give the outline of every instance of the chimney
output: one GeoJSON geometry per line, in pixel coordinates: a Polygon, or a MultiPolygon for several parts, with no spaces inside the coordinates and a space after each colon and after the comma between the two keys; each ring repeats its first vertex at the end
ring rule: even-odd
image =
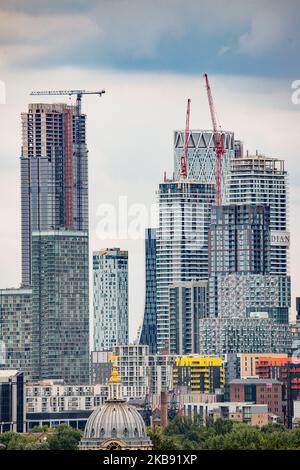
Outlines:
{"type": "Polygon", "coordinates": [[[168,424],[168,395],[167,391],[161,391],[161,426],[163,430],[168,424]]]}

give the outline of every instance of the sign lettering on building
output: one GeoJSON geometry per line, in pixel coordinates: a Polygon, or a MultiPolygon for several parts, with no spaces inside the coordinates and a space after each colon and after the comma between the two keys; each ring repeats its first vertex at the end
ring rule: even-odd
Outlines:
{"type": "Polygon", "coordinates": [[[271,246],[284,246],[289,247],[290,243],[290,234],[289,232],[281,231],[271,231],[270,234],[270,242],[271,246]]]}

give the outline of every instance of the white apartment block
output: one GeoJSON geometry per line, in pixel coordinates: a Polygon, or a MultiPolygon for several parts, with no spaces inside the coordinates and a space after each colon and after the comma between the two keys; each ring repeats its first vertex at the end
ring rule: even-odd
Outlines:
{"type": "Polygon", "coordinates": [[[44,381],[26,384],[26,413],[57,413],[82,410],[92,410],[96,407],[102,405],[106,400],[108,393],[108,387],[103,385],[69,385],[61,384],[56,381],[44,381]]]}
{"type": "Polygon", "coordinates": [[[128,344],[128,252],[116,248],[108,249],[93,252],[93,277],[94,299],[94,351],[108,351],[119,344],[128,344]]]}

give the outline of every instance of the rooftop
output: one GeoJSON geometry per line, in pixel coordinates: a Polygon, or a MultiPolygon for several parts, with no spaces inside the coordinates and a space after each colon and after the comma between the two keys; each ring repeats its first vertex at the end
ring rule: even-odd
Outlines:
{"type": "Polygon", "coordinates": [[[16,376],[19,372],[18,370],[10,369],[3,369],[5,370],[0,370],[0,378],[7,378],[16,376]]]}
{"type": "Polygon", "coordinates": [[[248,378],[246,379],[234,379],[229,382],[229,384],[270,384],[281,384],[281,382],[275,379],[256,378],[248,378]]]}

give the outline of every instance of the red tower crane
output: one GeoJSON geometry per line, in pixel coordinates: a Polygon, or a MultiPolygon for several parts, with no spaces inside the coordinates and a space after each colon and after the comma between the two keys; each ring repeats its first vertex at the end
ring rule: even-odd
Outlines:
{"type": "Polygon", "coordinates": [[[187,176],[187,169],[188,149],[189,130],[190,112],[190,101],[191,103],[190,97],[187,101],[186,120],[185,133],[184,150],[184,154],[182,158],[181,159],[181,176],[184,178],[188,177],[187,176]]]}
{"type": "Polygon", "coordinates": [[[207,92],[208,99],[210,111],[213,128],[215,144],[216,162],[215,168],[216,184],[216,205],[219,206],[221,205],[221,182],[222,156],[225,150],[224,147],[224,133],[218,131],[217,124],[216,114],[210,85],[207,74],[204,74],[205,83],[207,92]]]}

